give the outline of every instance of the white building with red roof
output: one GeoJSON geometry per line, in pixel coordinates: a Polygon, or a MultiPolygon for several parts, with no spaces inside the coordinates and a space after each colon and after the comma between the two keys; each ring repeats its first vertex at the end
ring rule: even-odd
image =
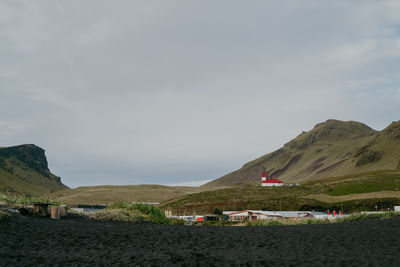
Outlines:
{"type": "Polygon", "coordinates": [[[223,211],[223,215],[225,215],[229,221],[235,221],[258,220],[281,219],[279,218],[288,219],[295,219],[308,218],[312,218],[317,215],[324,215],[320,212],[298,211],[272,211],[250,210],[244,210],[242,211],[223,211]]]}
{"type": "Polygon", "coordinates": [[[264,168],[261,180],[263,188],[265,186],[271,186],[269,187],[276,186],[283,186],[283,181],[281,181],[278,179],[271,179],[266,177],[266,172],[264,168]]]}

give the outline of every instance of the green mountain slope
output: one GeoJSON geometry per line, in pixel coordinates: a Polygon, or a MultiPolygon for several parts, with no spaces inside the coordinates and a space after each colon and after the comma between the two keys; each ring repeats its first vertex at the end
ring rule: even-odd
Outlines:
{"type": "Polygon", "coordinates": [[[34,145],[21,145],[19,146],[0,148],[0,192],[3,192],[17,194],[26,194],[36,196],[42,196],[55,191],[69,188],[62,183],[61,179],[50,172],[48,168],[48,164],[45,155],[45,151],[41,148],[34,145]]]}
{"type": "Polygon", "coordinates": [[[310,131],[301,133],[298,137],[287,143],[281,148],[269,154],[263,156],[246,164],[240,169],[204,185],[204,187],[218,186],[223,187],[244,183],[256,183],[260,181],[262,169],[266,167],[269,177],[278,178],[286,182],[301,182],[316,179],[379,170],[391,170],[400,169],[400,121],[394,122],[385,129],[380,132],[374,130],[362,123],[353,121],[329,120],[323,123],[318,124],[310,131]]]}

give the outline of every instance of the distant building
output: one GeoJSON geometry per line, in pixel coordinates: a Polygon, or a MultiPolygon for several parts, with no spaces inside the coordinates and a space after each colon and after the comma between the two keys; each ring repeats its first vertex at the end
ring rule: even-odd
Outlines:
{"type": "Polygon", "coordinates": [[[267,179],[266,174],[266,172],[264,168],[261,180],[263,188],[265,186],[273,187],[271,186],[283,186],[283,181],[281,181],[278,179],[267,179]]]}
{"type": "Polygon", "coordinates": [[[316,215],[322,215],[323,213],[314,212],[306,211],[272,211],[250,210],[244,210],[242,211],[224,211],[222,215],[225,215],[228,220],[233,221],[257,220],[280,219],[278,218],[295,219],[308,218],[312,218],[316,215]]]}

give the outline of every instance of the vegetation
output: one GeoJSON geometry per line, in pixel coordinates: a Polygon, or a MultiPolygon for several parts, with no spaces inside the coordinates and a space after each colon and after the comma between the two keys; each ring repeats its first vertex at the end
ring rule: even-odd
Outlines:
{"type": "Polygon", "coordinates": [[[383,153],[379,151],[369,151],[361,155],[360,159],[356,162],[356,166],[359,167],[373,162],[378,161],[383,157],[383,153]]]}
{"type": "Polygon", "coordinates": [[[334,222],[327,219],[312,219],[308,218],[306,219],[301,219],[297,220],[289,219],[283,219],[265,220],[253,221],[249,221],[245,224],[248,226],[265,226],[286,225],[294,225],[315,224],[325,224],[329,223],[334,222]]]}
{"type": "Polygon", "coordinates": [[[246,224],[246,226],[272,226],[283,225],[287,225],[281,220],[260,220],[256,221],[248,221],[246,224]]]}
{"type": "Polygon", "coordinates": [[[145,222],[150,222],[160,224],[172,224],[172,221],[167,218],[162,211],[155,207],[151,205],[135,203],[121,202],[115,202],[108,206],[106,209],[89,214],[91,218],[103,220],[108,220],[126,222],[136,223],[145,222]]]}
{"type": "Polygon", "coordinates": [[[317,182],[313,182],[312,184],[318,185],[322,186],[322,191],[328,195],[337,196],[353,194],[367,193],[371,192],[388,191],[400,191],[400,171],[375,171],[373,172],[363,173],[332,178],[317,182]]]}
{"type": "Polygon", "coordinates": [[[9,204],[29,204],[33,202],[52,203],[57,204],[55,205],[60,205],[60,202],[56,201],[52,201],[48,198],[43,198],[28,196],[19,195],[3,194],[0,193],[0,201],[3,201],[9,204]]]}
{"type": "Polygon", "coordinates": [[[366,219],[376,218],[385,219],[390,218],[396,216],[400,216],[400,214],[399,212],[389,211],[390,212],[371,213],[359,213],[353,214],[347,217],[343,218],[343,221],[356,221],[366,219]]]}
{"type": "Polygon", "coordinates": [[[160,202],[188,194],[202,191],[197,187],[186,187],[154,185],[139,185],[115,186],[107,185],[105,186],[90,186],[58,191],[50,195],[53,198],[64,203],[72,205],[73,204],[110,204],[117,201],[121,201],[130,202],[134,201],[141,202],[160,202]]]}

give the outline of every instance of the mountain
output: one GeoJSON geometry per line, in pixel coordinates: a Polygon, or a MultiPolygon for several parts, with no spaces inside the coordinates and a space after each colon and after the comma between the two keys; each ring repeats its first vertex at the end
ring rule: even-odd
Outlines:
{"type": "Polygon", "coordinates": [[[61,179],[50,172],[44,150],[41,148],[31,144],[27,145],[23,145],[10,147],[4,147],[0,148],[0,192],[4,192],[20,194],[25,194],[35,196],[42,196],[61,189],[67,189],[68,187],[61,183],[61,179]]]}
{"type": "Polygon", "coordinates": [[[316,125],[312,130],[302,133],[278,150],[247,163],[240,169],[213,181],[202,187],[209,187],[213,186],[224,187],[238,184],[259,182],[262,170],[266,169],[269,177],[295,183],[328,177],[339,176],[378,170],[391,170],[400,169],[400,121],[394,122],[380,132],[372,129],[363,123],[352,121],[329,120],[316,125]]]}

